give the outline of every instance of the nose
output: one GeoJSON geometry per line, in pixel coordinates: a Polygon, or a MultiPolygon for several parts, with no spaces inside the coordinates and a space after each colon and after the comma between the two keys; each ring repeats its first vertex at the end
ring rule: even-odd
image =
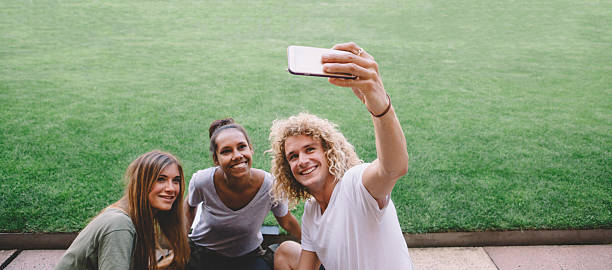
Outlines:
{"type": "Polygon", "coordinates": [[[166,182],[165,187],[166,188],[164,188],[166,192],[176,192],[178,187],[177,186],[179,185],[174,183],[173,179],[168,179],[166,182]]]}
{"type": "Polygon", "coordinates": [[[298,166],[301,167],[306,167],[308,164],[308,158],[307,160],[306,155],[300,154],[298,157],[298,166]]]}
{"type": "Polygon", "coordinates": [[[233,152],[232,160],[233,159],[235,160],[243,157],[243,154],[237,149],[236,148],[233,152]]]}

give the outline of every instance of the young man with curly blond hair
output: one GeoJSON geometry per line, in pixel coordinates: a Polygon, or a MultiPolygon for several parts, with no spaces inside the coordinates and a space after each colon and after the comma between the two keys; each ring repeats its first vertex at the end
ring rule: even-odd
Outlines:
{"type": "Polygon", "coordinates": [[[356,75],[357,80],[332,78],[328,81],[336,86],[350,87],[371,113],[376,139],[377,159],[369,163],[361,163],[353,147],[331,122],[313,115],[302,113],[287,119],[274,121],[270,132],[271,150],[273,154],[272,171],[276,178],[276,183],[273,189],[276,197],[291,200],[294,204],[307,198],[302,219],[302,235],[301,248],[298,243],[287,241],[278,248],[275,258],[275,269],[318,269],[322,262],[326,269],[412,269],[412,264],[390,194],[396,182],[408,171],[408,157],[405,138],[389,97],[384,88],[374,58],[353,43],[337,44],[334,49],[348,51],[354,53],[323,55],[324,71],[331,73],[344,73],[356,75]]]}

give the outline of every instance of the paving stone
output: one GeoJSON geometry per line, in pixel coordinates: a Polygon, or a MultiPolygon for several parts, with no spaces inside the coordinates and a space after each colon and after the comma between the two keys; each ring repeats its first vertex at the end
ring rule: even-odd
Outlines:
{"type": "Polygon", "coordinates": [[[414,269],[424,270],[431,269],[460,270],[497,270],[496,267],[483,249],[479,247],[447,247],[443,248],[408,248],[414,265],[414,269]]]}
{"type": "Polygon", "coordinates": [[[11,255],[17,251],[18,250],[0,250],[0,265],[4,263],[11,255]]]}
{"type": "Polygon", "coordinates": [[[498,268],[501,270],[522,269],[521,270],[541,269],[551,270],[572,269],[578,270],[582,269],[589,270],[608,270],[612,269],[612,245],[567,245],[563,246],[521,246],[499,247],[486,247],[484,248],[498,268]]]}
{"type": "Polygon", "coordinates": [[[53,270],[55,266],[65,251],[66,250],[23,250],[4,270],[20,270],[25,269],[48,270],[46,269],[53,270]]]}

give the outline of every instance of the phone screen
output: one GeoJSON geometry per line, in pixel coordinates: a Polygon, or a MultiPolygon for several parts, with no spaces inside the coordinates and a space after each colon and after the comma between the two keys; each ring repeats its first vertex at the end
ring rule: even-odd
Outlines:
{"type": "Polygon", "coordinates": [[[349,53],[349,52],[337,50],[322,48],[299,46],[290,46],[287,48],[288,62],[288,70],[291,74],[298,75],[312,76],[329,77],[342,78],[355,79],[357,76],[351,74],[337,73],[327,73],[323,71],[321,60],[321,56],[326,53],[349,53]]]}

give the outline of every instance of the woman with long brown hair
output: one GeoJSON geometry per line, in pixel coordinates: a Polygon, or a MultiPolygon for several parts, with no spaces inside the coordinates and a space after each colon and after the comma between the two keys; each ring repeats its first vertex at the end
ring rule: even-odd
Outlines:
{"type": "Polygon", "coordinates": [[[182,198],[185,186],[183,171],[178,159],[171,154],[159,151],[151,151],[140,156],[130,164],[126,172],[126,178],[128,182],[125,194],[120,200],[110,205],[89,223],[80,233],[57,265],[55,269],[182,269],[187,262],[190,252],[185,230],[182,198]],[[165,248],[171,251],[167,256],[157,259],[156,250],[160,248],[160,243],[167,244],[165,248]]]}

